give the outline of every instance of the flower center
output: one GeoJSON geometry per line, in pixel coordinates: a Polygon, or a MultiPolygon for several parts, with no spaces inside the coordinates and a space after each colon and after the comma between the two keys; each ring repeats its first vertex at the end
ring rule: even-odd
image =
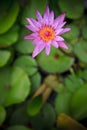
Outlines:
{"type": "Polygon", "coordinates": [[[46,27],[42,27],[39,33],[40,36],[42,40],[46,41],[47,42],[51,40],[53,40],[55,35],[54,36],[55,33],[53,28],[52,27],[44,26],[46,27]]]}

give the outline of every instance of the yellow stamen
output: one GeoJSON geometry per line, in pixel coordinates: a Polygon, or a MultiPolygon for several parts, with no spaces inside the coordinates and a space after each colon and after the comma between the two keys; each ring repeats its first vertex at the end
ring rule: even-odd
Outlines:
{"type": "Polygon", "coordinates": [[[39,36],[40,34],[41,39],[47,42],[54,39],[55,33],[53,28],[48,26],[45,26],[44,28],[43,26],[39,32],[39,36]]]}

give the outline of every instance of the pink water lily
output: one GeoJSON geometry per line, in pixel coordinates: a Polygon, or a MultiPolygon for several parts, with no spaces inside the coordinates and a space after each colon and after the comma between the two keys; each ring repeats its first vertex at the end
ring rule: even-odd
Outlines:
{"type": "Polygon", "coordinates": [[[60,36],[63,34],[71,30],[69,29],[71,28],[63,28],[63,26],[67,23],[64,21],[65,15],[65,13],[62,14],[55,19],[54,18],[54,12],[52,11],[50,12],[48,5],[46,8],[45,14],[44,12],[43,18],[41,15],[39,11],[36,11],[37,20],[35,20],[32,18],[26,18],[26,20],[30,23],[26,25],[25,25],[28,29],[32,31],[34,33],[27,35],[29,36],[25,36],[24,39],[33,39],[32,44],[35,44],[35,47],[33,51],[32,57],[34,58],[36,56],[44,49],[46,50],[46,55],[49,55],[50,53],[51,45],[55,47],[55,48],[59,48],[57,47],[68,49],[67,45],[64,43],[64,39],[60,36]]]}

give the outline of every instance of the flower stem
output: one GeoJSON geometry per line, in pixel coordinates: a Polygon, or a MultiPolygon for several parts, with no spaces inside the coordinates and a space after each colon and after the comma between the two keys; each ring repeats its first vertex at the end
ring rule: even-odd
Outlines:
{"type": "Polygon", "coordinates": [[[47,86],[45,85],[47,84],[42,84],[34,94],[32,97],[33,98],[37,97],[38,96],[44,92],[47,86]]]}

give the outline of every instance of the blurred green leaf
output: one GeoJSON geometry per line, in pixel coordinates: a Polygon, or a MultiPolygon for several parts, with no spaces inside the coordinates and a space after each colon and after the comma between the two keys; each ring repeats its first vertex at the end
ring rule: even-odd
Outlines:
{"type": "Polygon", "coordinates": [[[76,91],[72,97],[71,102],[71,108],[72,116],[77,119],[80,120],[85,119],[87,116],[87,84],[84,85],[76,91]]]}
{"type": "Polygon", "coordinates": [[[61,52],[57,49],[51,47],[51,52],[49,56],[47,56],[46,57],[45,52],[42,52],[39,56],[38,54],[37,61],[39,65],[44,71],[52,73],[61,73],[66,71],[70,68],[74,61],[74,59],[70,57],[66,56],[61,52]]]}
{"type": "Polygon", "coordinates": [[[15,60],[14,65],[20,67],[21,68],[30,76],[36,73],[37,71],[37,64],[35,60],[36,59],[31,58],[33,57],[27,56],[20,56],[19,58],[15,60]]]}
{"type": "Polygon", "coordinates": [[[23,102],[29,94],[30,90],[30,82],[28,77],[24,71],[20,68],[16,67],[12,68],[14,67],[10,68],[9,67],[7,68],[0,69],[0,104],[3,104],[4,106],[8,106],[13,104],[23,102]]]}
{"type": "Polygon", "coordinates": [[[83,41],[80,41],[75,45],[74,52],[76,56],[77,56],[80,61],[87,63],[87,42],[82,40],[83,41]]]}
{"type": "Polygon", "coordinates": [[[42,106],[42,96],[41,95],[34,98],[30,100],[32,101],[29,101],[27,108],[27,111],[30,116],[34,116],[38,114],[39,113],[42,106]]]}
{"type": "Polygon", "coordinates": [[[24,101],[29,94],[30,90],[30,82],[28,76],[26,74],[21,68],[17,67],[13,67],[11,71],[10,83],[9,86],[8,90],[9,92],[5,100],[5,101],[4,105],[7,106],[9,106],[16,103],[20,103],[24,101]]]}
{"type": "Polygon", "coordinates": [[[5,68],[0,69],[0,104],[4,104],[4,103],[9,91],[10,80],[10,76],[11,70],[8,66],[8,68],[3,67],[5,68]]]}
{"type": "Polygon", "coordinates": [[[19,35],[19,39],[17,43],[15,45],[15,49],[19,52],[25,54],[32,53],[33,49],[34,49],[34,45],[32,44],[32,40],[24,40],[24,36],[31,34],[30,33],[30,32],[27,28],[23,27],[20,29],[19,35]]]}
{"type": "Polygon", "coordinates": [[[63,37],[69,40],[73,40],[74,39],[75,40],[76,38],[77,40],[80,33],[80,29],[79,31],[78,27],[73,24],[69,24],[65,27],[68,27],[72,29],[68,32],[70,33],[67,33],[63,34],[63,37]]]}
{"type": "Polygon", "coordinates": [[[87,40],[87,26],[84,26],[82,29],[82,34],[85,40],[86,38],[87,40]]]}
{"type": "Polygon", "coordinates": [[[57,128],[53,128],[50,130],[57,130],[57,128]]]}
{"type": "Polygon", "coordinates": [[[6,117],[6,112],[4,108],[5,107],[0,106],[0,125],[3,123],[6,117]]]}
{"type": "Polygon", "coordinates": [[[33,93],[40,87],[41,83],[41,76],[39,72],[36,73],[30,77],[31,83],[31,95],[33,93]]]}
{"type": "Polygon", "coordinates": [[[70,103],[72,94],[69,92],[63,92],[65,93],[60,93],[56,96],[55,101],[55,109],[57,114],[59,115],[61,113],[65,113],[69,115],[70,115],[70,103]]]}
{"type": "Polygon", "coordinates": [[[44,119],[43,118],[44,122],[44,128],[47,129],[48,128],[49,129],[53,128],[52,127],[55,123],[56,118],[56,114],[54,109],[52,105],[48,103],[46,103],[45,106],[44,106],[42,111],[44,119]]]}
{"type": "Polygon", "coordinates": [[[32,117],[31,118],[31,123],[34,129],[37,130],[50,130],[53,126],[55,123],[56,116],[55,111],[52,105],[48,103],[47,103],[45,104],[44,104],[43,108],[41,112],[42,113],[38,113],[40,114],[32,117]]]}
{"type": "Polygon", "coordinates": [[[83,80],[74,74],[70,75],[65,78],[65,84],[67,88],[70,92],[74,92],[78,89],[84,84],[83,80]]]}
{"type": "Polygon", "coordinates": [[[85,70],[79,70],[77,73],[78,77],[82,78],[83,80],[87,81],[87,69],[83,69],[85,70]]]}
{"type": "Polygon", "coordinates": [[[31,118],[31,124],[35,130],[45,130],[43,129],[44,125],[42,122],[42,120],[43,120],[41,115],[39,114],[41,113],[37,114],[39,115],[31,116],[30,120],[31,118]]]}
{"type": "Polygon", "coordinates": [[[59,83],[58,81],[58,84],[54,89],[55,92],[60,93],[66,92],[67,90],[63,83],[59,83]]]}
{"type": "Polygon", "coordinates": [[[76,19],[80,18],[83,14],[84,8],[84,4],[83,0],[76,0],[74,1],[70,0],[66,0],[66,3],[65,0],[59,0],[58,3],[61,10],[61,11],[66,13],[68,18],[75,19],[76,19]]]}
{"type": "Polygon", "coordinates": [[[25,19],[26,17],[30,17],[33,18],[31,17],[36,18],[36,13],[35,15],[36,10],[39,10],[41,14],[43,14],[48,3],[48,1],[46,0],[45,1],[43,0],[40,1],[36,0],[29,0],[29,2],[25,9],[24,10],[22,17],[22,21],[21,19],[22,24],[23,24],[27,23],[25,19]],[[39,1],[39,5],[38,3],[39,1]]]}
{"type": "Polygon", "coordinates": [[[14,27],[13,27],[7,32],[1,35],[0,36],[0,47],[4,48],[9,46],[15,43],[16,43],[16,42],[18,39],[18,31],[19,27],[15,25],[14,27]]]}
{"type": "Polygon", "coordinates": [[[0,50],[0,67],[2,67],[6,65],[9,60],[11,56],[11,55],[10,51],[6,50],[0,50]]]}
{"type": "Polygon", "coordinates": [[[6,129],[7,130],[31,130],[31,129],[26,127],[22,125],[13,125],[15,126],[11,126],[6,129]]]}
{"type": "Polygon", "coordinates": [[[4,1],[0,1],[0,8],[1,16],[0,14],[0,19],[1,21],[3,17],[7,14],[7,9],[8,11],[10,4],[13,2],[11,0],[5,1],[7,0],[2,0],[4,1]]]}
{"type": "Polygon", "coordinates": [[[25,54],[32,53],[34,48],[34,45],[33,45],[31,40],[22,40],[20,41],[15,45],[15,49],[19,52],[25,54]]]}
{"type": "Polygon", "coordinates": [[[3,16],[1,20],[0,18],[0,34],[2,34],[9,30],[15,22],[18,15],[19,10],[19,6],[17,2],[15,1],[13,1],[10,6],[6,13],[7,14],[3,16]]]}
{"type": "Polygon", "coordinates": [[[54,14],[57,18],[60,13],[60,10],[57,3],[57,0],[53,1],[55,0],[50,0],[49,3],[49,8],[54,11],[54,14]]]}
{"type": "Polygon", "coordinates": [[[13,111],[13,112],[9,120],[9,124],[12,125],[17,125],[15,124],[24,125],[28,125],[29,121],[29,117],[26,110],[26,106],[21,106],[17,108],[13,111]]]}

